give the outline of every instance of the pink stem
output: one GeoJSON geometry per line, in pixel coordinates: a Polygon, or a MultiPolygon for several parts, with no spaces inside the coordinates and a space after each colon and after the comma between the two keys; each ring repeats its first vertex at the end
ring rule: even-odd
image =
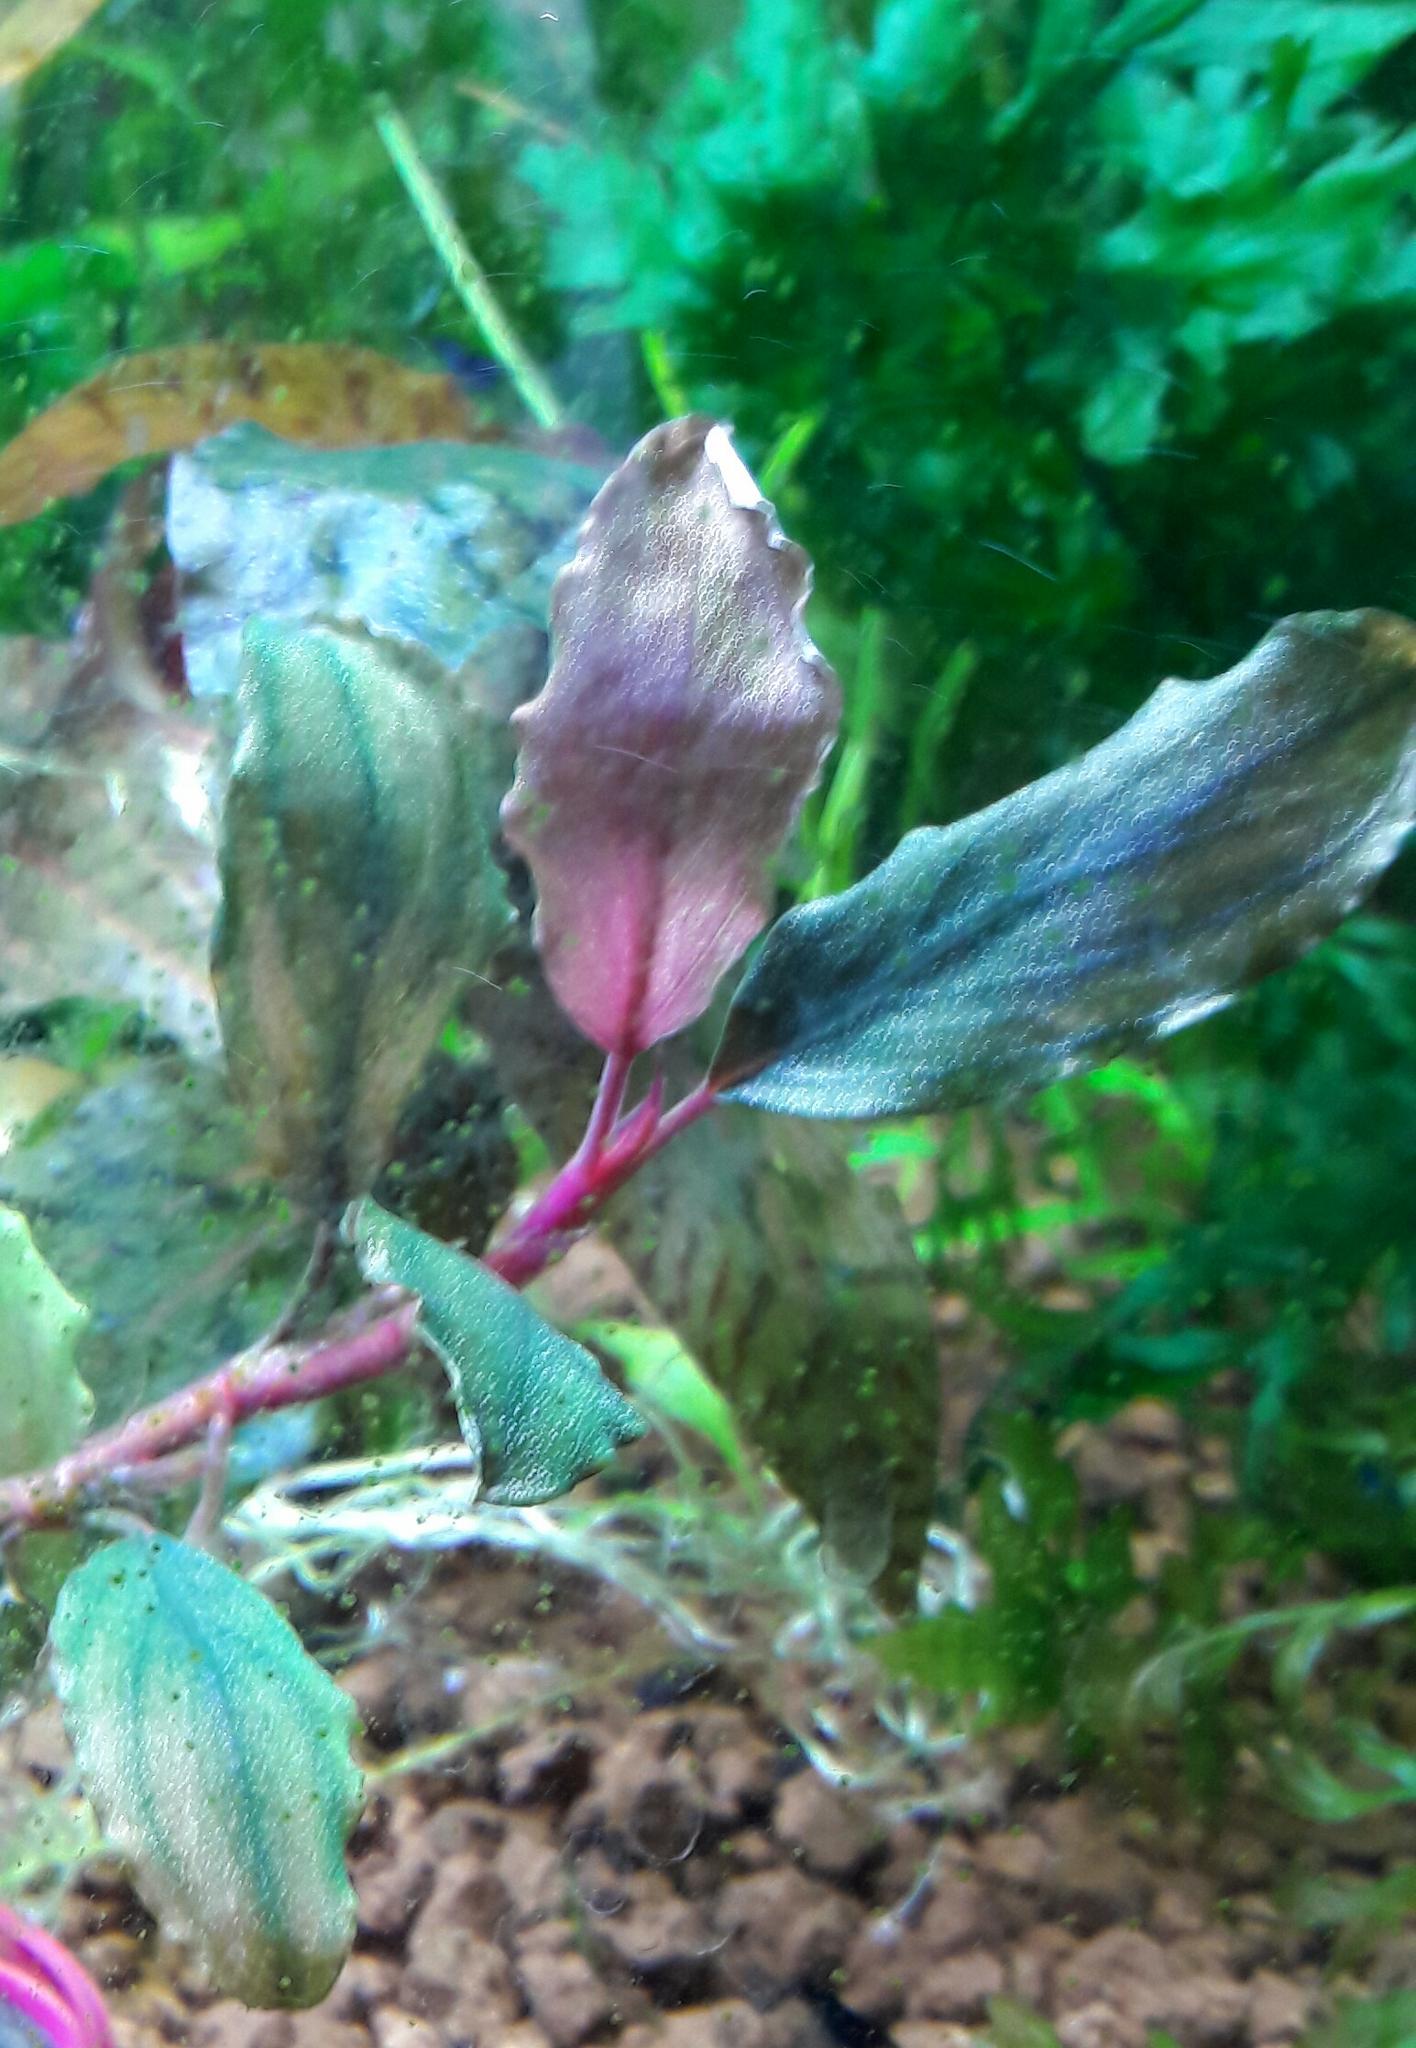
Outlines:
{"type": "Polygon", "coordinates": [[[624,1054],[611,1052],[607,1055],[585,1134],[575,1157],[592,1163],[598,1159],[604,1147],[605,1139],[619,1116],[628,1082],[632,1059],[624,1054]]]}
{"type": "MultiPolygon", "coordinates": [[[[419,1303],[394,1287],[365,1296],[335,1333],[314,1344],[266,1343],[81,1444],[75,1451],[45,1470],[0,1479],[0,1532],[8,1525],[33,1526],[56,1518],[85,1488],[122,1470],[146,1467],[206,1437],[215,1423],[233,1427],[255,1415],[306,1402],[385,1375],[404,1362],[413,1339],[419,1303]]],[[[705,1082],[664,1113],[660,1081],[637,1108],[620,1116],[630,1062],[616,1054],[608,1057],[584,1141],[502,1243],[485,1254],[484,1263],[514,1287],[525,1286],[557,1256],[604,1202],[645,1162],[715,1105],[716,1096],[705,1082]]]]}
{"type": "Polygon", "coordinates": [[[234,1425],[254,1415],[301,1403],[386,1374],[404,1361],[412,1340],[419,1304],[394,1288],[370,1294],[347,1321],[345,1332],[311,1346],[277,1345],[256,1353],[242,1354],[207,1376],[90,1439],[46,1471],[0,1480],[0,1523],[34,1524],[51,1518],[88,1484],[109,1474],[115,1467],[144,1463],[205,1436],[212,1422],[225,1416],[234,1425]]]}
{"type": "Polygon", "coordinates": [[[85,2029],[51,1985],[22,1964],[0,1961],[0,2007],[7,2006],[27,2020],[43,2038],[54,2044],[54,2048],[84,2048],[88,2038],[85,2029]]]}
{"type": "Polygon", "coordinates": [[[714,1106],[716,1096],[704,1083],[666,1114],[659,1113],[655,1096],[652,1121],[644,1119],[642,1104],[609,1133],[593,1156],[583,1144],[503,1241],[484,1254],[484,1263],[510,1284],[520,1288],[536,1277],[582,1225],[642,1164],[672,1138],[714,1106]]]}
{"type": "Polygon", "coordinates": [[[636,1166],[656,1154],[683,1130],[699,1120],[717,1105],[718,1095],[705,1081],[660,1118],[650,1141],[636,1159],[636,1166]]]}
{"type": "Polygon", "coordinates": [[[0,1903],[0,1998],[33,2020],[59,2048],[112,2048],[108,2016],[97,1988],[78,1960],[55,1938],[21,1918],[13,1909],[0,1903]]]}

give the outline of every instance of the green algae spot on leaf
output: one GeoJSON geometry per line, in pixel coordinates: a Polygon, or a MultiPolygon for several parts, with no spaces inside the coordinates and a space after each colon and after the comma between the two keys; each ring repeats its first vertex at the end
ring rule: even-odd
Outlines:
{"type": "Polygon", "coordinates": [[[368,1188],[386,1158],[397,1115],[453,1006],[463,976],[482,968],[509,915],[489,845],[472,723],[405,651],[355,632],[256,620],[248,628],[238,701],[241,727],[221,840],[222,901],[212,958],[223,1034],[234,1090],[260,1119],[265,1158],[312,1202],[330,1208],[368,1188]]]}
{"type": "Polygon", "coordinates": [[[486,1499],[521,1506],[558,1497],[610,1458],[619,1445],[643,1433],[643,1423],[631,1404],[612,1386],[589,1351],[554,1328],[512,1288],[484,1265],[364,1200],[351,1213],[347,1227],[366,1280],[396,1283],[421,1297],[420,1326],[445,1362],[466,1441],[481,1456],[486,1499]]]}
{"type": "Polygon", "coordinates": [[[1133,1045],[1155,1040],[1228,1003],[1243,986],[1304,952],[1352,909],[1394,857],[1416,812],[1416,627],[1388,613],[1300,615],[1280,622],[1242,663],[1208,682],[1166,681],[1119,732],[1069,765],[950,828],[912,832],[874,873],[842,894],[793,910],[775,926],[738,990],[712,1071],[731,1100],[807,1117],[872,1116],[967,1105],[1092,1066],[1133,1045]]]}
{"type": "Polygon", "coordinates": [[[362,1806],[362,1780],[349,1755],[356,1712],[268,1600],[210,1556],[162,1534],[121,1540],[94,1554],[64,1585],[51,1628],[55,1683],[83,1782],[109,1840],[133,1865],[140,1894],[167,1930],[190,1943],[213,1988],[252,2007],[308,2007],[328,1994],[353,1940],[356,1906],[344,1865],[344,1845],[362,1806]]]}

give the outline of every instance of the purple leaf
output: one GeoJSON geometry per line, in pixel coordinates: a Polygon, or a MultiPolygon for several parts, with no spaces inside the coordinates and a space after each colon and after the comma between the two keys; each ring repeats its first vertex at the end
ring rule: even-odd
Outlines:
{"type": "Polygon", "coordinates": [[[516,716],[521,742],[518,778],[503,810],[508,839],[530,862],[539,892],[536,933],[555,996],[580,1029],[607,1051],[628,1057],[681,1029],[704,1011],[717,982],[766,922],[772,904],[767,869],[819,771],[839,718],[839,687],[800,622],[811,574],[805,552],[785,539],[722,426],[695,416],[661,426],[646,436],[598,493],[582,531],[577,555],[557,580],[552,603],[553,664],[545,690],[516,716]]]}

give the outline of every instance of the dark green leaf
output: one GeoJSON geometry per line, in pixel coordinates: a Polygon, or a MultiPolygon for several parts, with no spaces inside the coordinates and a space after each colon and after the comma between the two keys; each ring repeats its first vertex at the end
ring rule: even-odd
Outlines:
{"type": "Polygon", "coordinates": [[[343,1861],[344,1844],[362,1805],[362,1783],[349,1755],[355,1708],[305,1652],[296,1634],[266,1599],[207,1554],[161,1535],[123,1540],[96,1553],[65,1585],[51,1629],[55,1681],[82,1778],[110,1841],[134,1864],[140,1893],[169,1932],[191,1942],[215,1989],[256,2007],[314,2005],[328,1993],[352,1942],[356,1906],[343,1861]]]}
{"type": "MultiPolygon", "coordinates": [[[[278,1313],[304,1266],[309,1241],[284,1200],[256,1171],[249,1122],[226,1102],[215,1070],[190,1064],[175,1052],[142,1050],[115,1048],[0,1157],[0,1200],[24,1211],[40,1253],[70,1294],[85,1302],[92,1315],[79,1349],[80,1366],[95,1396],[97,1424],[106,1426],[253,1341],[278,1313]]],[[[75,1066],[85,1064],[75,1005],[67,1013],[75,1066]]]]}
{"type": "Polygon", "coordinates": [[[0,1716],[7,1716],[15,1696],[25,1684],[34,1670],[46,1638],[45,1620],[41,1611],[0,1582],[0,1716]]]}
{"type": "Polygon", "coordinates": [[[894,1199],[852,1175],[842,1133],[803,1126],[770,1126],[747,1116],[715,1116],[691,1130],[637,1176],[610,1211],[607,1228],[651,1299],[727,1397],[741,1429],[816,1519],[844,1567],[880,1585],[890,1603],[909,1602],[937,1485],[939,1363],[926,1286],[894,1199]]]}
{"type": "Polygon", "coordinates": [[[467,976],[482,967],[508,915],[490,852],[473,726],[438,679],[423,676],[390,644],[333,629],[255,621],[248,627],[239,701],[242,726],[222,824],[222,903],[212,955],[221,1021],[234,1090],[261,1118],[265,1157],[310,1199],[328,1207],[368,1188],[385,1161],[396,1118],[467,976]]]}
{"type": "Polygon", "coordinates": [[[911,833],[873,875],[842,895],[793,910],[772,930],[738,991],[713,1071],[718,1087],[752,1106],[811,1116],[873,1116],[920,1108],[957,1107],[1097,1063],[1127,1045],[1161,1037],[1225,1004],[1245,983],[1293,958],[1339,921],[1393,858],[1416,807],[1416,629],[1388,613],[1315,614],[1282,622],[1242,664],[1208,683],[1166,682],[1116,735],[1068,766],[952,828],[911,833]]]}
{"type": "Polygon", "coordinates": [[[394,1282],[422,1298],[420,1326],[444,1359],[467,1441],[481,1456],[485,1498],[520,1506],[557,1497],[610,1458],[618,1446],[643,1432],[636,1412],[603,1375],[592,1354],[548,1324],[517,1292],[483,1265],[364,1200],[352,1212],[347,1226],[365,1277],[373,1282],[394,1282]]]}

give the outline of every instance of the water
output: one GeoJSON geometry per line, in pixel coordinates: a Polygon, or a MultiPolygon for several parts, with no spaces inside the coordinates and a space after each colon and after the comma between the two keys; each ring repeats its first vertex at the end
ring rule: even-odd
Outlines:
{"type": "Polygon", "coordinates": [[[0,1306],[0,1899],[58,1932],[101,1986],[121,2043],[543,2048],[1391,2048],[1414,2041],[1416,1091],[1410,474],[1414,7],[1222,0],[740,0],[438,0],[427,4],[20,0],[0,22],[0,1306]]]}

